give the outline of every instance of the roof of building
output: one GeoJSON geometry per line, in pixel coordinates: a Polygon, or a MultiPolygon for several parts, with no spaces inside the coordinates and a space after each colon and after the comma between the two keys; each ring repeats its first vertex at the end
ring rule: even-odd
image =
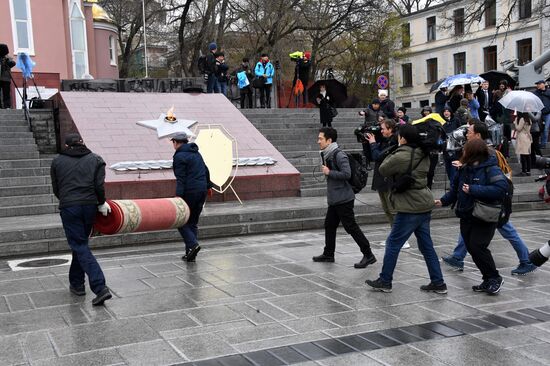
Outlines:
{"type": "Polygon", "coordinates": [[[429,7],[418,10],[409,14],[405,14],[401,17],[403,18],[407,18],[408,17],[417,15],[422,13],[429,12],[436,9],[443,8],[452,4],[462,2],[466,2],[463,0],[447,0],[429,7]]]}
{"type": "Polygon", "coordinates": [[[84,0],[85,4],[86,3],[94,4],[92,6],[92,10],[93,20],[96,21],[101,22],[114,23],[114,22],[110,15],[98,4],[98,0],[84,0]]]}

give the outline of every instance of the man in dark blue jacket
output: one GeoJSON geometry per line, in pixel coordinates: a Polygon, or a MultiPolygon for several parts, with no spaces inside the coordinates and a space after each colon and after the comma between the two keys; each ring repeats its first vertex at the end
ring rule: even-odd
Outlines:
{"type": "Polygon", "coordinates": [[[542,117],[544,124],[544,129],[541,135],[540,147],[541,149],[545,148],[548,140],[548,135],[550,127],[550,90],[546,89],[546,84],[544,80],[540,80],[535,83],[537,89],[533,93],[539,97],[545,107],[542,111],[542,117]]]}
{"type": "Polygon", "coordinates": [[[193,262],[201,248],[198,243],[198,221],[204,205],[209,187],[209,172],[199,151],[198,146],[194,143],[189,143],[189,139],[186,133],[180,133],[172,138],[173,146],[176,151],[173,157],[173,168],[176,179],[176,195],[184,199],[190,210],[190,217],[186,224],[178,229],[185,243],[186,249],[186,253],[181,259],[188,262],[193,262]]]}
{"type": "Polygon", "coordinates": [[[105,198],[104,182],[105,176],[105,163],[101,157],[91,152],[84,144],[80,135],[75,133],[66,135],[65,148],[53,161],[50,169],[53,192],[59,200],[59,208],[63,226],[72,254],[72,259],[69,271],[70,292],[75,295],[82,296],[86,295],[85,286],[85,276],[87,274],[90,288],[97,296],[91,301],[94,306],[101,305],[112,296],[105,282],[105,278],[101,268],[89,247],[88,240],[98,211],[107,216],[111,209],[105,198]]]}

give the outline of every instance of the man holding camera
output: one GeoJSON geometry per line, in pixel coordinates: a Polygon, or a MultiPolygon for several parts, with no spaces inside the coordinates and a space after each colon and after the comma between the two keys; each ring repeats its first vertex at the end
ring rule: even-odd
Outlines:
{"type": "Polygon", "coordinates": [[[351,169],[348,157],[344,152],[339,149],[337,142],[337,131],[330,127],[324,127],[319,130],[318,141],[322,163],[322,172],[326,176],[327,184],[327,195],[328,207],[325,220],[325,246],[322,254],[311,259],[315,262],[334,262],[335,245],[337,229],[341,221],[346,232],[352,236],[363,254],[363,257],[360,262],[354,264],[354,268],[365,268],[370,264],[376,263],[376,259],[371,250],[369,242],[356,222],[354,214],[354,205],[355,195],[349,181],[351,174],[351,169]]]}
{"type": "Polygon", "coordinates": [[[17,64],[8,56],[9,52],[9,47],[5,44],[0,44],[0,94],[3,96],[0,100],[0,109],[6,109],[11,108],[11,69],[17,64]]]}
{"type": "Polygon", "coordinates": [[[370,169],[370,162],[373,160],[369,140],[364,137],[368,133],[374,133],[379,131],[379,122],[378,122],[381,117],[385,117],[383,113],[380,108],[380,100],[375,98],[369,107],[359,112],[359,115],[364,116],[364,123],[359,128],[354,131],[358,142],[362,143],[363,153],[366,161],[366,165],[367,169],[370,169]]]}
{"type": "Polygon", "coordinates": [[[419,249],[423,256],[426,263],[430,278],[430,283],[419,288],[424,291],[442,294],[447,293],[447,287],[444,281],[437,255],[434,248],[430,233],[431,212],[434,206],[433,195],[427,187],[427,177],[429,166],[429,160],[420,147],[421,141],[420,136],[416,128],[411,125],[402,125],[399,130],[398,137],[399,147],[382,162],[379,168],[380,174],[385,177],[392,177],[394,181],[390,195],[390,210],[396,213],[391,231],[386,241],[386,245],[383,266],[378,279],[374,280],[366,280],[367,285],[378,291],[385,292],[392,292],[392,286],[393,274],[401,248],[409,237],[414,233],[417,239],[419,249]]]}

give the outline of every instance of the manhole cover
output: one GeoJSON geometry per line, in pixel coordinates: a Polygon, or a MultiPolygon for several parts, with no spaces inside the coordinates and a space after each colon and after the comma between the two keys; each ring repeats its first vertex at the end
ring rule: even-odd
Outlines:
{"type": "Polygon", "coordinates": [[[32,260],[20,263],[16,266],[26,268],[34,268],[47,267],[60,265],[68,263],[68,259],[54,258],[50,258],[48,259],[44,259],[32,260]]]}

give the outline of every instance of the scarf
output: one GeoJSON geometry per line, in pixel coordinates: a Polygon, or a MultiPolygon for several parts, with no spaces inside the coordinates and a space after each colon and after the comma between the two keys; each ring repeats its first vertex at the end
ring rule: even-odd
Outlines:
{"type": "Polygon", "coordinates": [[[330,159],[338,147],[338,144],[335,142],[330,143],[325,149],[320,151],[320,154],[324,154],[323,155],[326,163],[326,160],[330,159]]]}

